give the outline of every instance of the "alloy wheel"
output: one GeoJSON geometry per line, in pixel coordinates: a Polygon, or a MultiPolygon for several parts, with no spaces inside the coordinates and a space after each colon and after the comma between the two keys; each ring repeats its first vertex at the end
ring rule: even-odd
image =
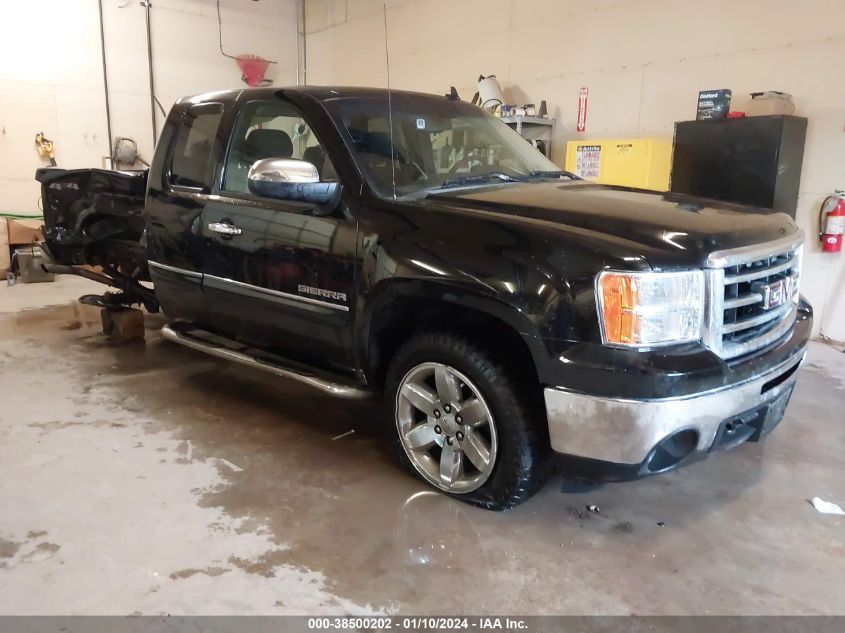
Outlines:
{"type": "Polygon", "coordinates": [[[401,445],[417,471],[428,481],[442,490],[458,494],[472,492],[484,484],[491,474],[496,461],[498,447],[496,429],[490,409],[477,386],[458,370],[441,363],[427,362],[414,367],[402,379],[397,393],[396,420],[401,445]]]}

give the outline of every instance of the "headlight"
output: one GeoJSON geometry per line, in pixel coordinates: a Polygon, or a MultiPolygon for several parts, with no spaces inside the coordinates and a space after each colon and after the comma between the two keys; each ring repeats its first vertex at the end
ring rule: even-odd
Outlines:
{"type": "Polygon", "coordinates": [[[598,307],[603,340],[606,344],[637,347],[653,346],[693,341],[701,338],[704,313],[704,273],[700,270],[679,272],[626,272],[604,271],[599,274],[597,280],[598,307]]]}

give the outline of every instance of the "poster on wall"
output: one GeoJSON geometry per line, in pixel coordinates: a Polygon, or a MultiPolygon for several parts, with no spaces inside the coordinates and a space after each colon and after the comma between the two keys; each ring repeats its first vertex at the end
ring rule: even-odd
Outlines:
{"type": "Polygon", "coordinates": [[[599,169],[601,153],[601,145],[576,145],[575,175],[587,179],[597,179],[599,176],[599,169]]]}
{"type": "Polygon", "coordinates": [[[576,126],[577,132],[583,132],[586,130],[587,110],[588,97],[589,89],[586,87],[580,87],[577,116],[577,124],[576,126]]]}

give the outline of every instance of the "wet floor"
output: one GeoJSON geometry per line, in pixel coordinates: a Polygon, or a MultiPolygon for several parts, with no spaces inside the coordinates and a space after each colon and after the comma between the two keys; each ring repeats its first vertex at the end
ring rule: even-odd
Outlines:
{"type": "Polygon", "coordinates": [[[94,288],[64,280],[11,296],[18,288],[0,288],[0,613],[562,613],[573,614],[762,613],[844,613],[840,592],[845,583],[845,518],[820,514],[806,501],[815,495],[845,505],[842,410],[845,403],[845,354],[814,344],[783,425],[763,444],[751,444],[674,473],[634,483],[610,485],[583,495],[562,494],[558,477],[530,502],[508,513],[489,513],[435,494],[400,469],[390,453],[380,405],[333,400],[310,389],[180,348],[160,339],[161,317],[147,316],[147,341],[114,345],[101,336],[99,311],[71,299],[94,288]]]}

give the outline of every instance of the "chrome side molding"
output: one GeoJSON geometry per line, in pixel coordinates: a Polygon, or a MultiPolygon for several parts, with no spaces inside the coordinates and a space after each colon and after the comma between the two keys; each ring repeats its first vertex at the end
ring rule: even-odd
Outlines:
{"type": "MultiPolygon", "coordinates": [[[[204,285],[208,287],[265,299],[279,301],[287,305],[293,302],[300,304],[306,304],[345,312],[349,312],[349,307],[342,304],[316,299],[311,296],[304,296],[262,287],[206,273],[204,277],[204,285]]],[[[311,293],[311,287],[299,284],[299,291],[311,293]]],[[[346,301],[346,295],[342,293],[334,293],[339,300],[346,301]]],[[[331,296],[329,292],[325,290],[326,296],[331,296]]],[[[319,293],[321,289],[316,289],[319,293]]]]}
{"type": "Polygon", "coordinates": [[[202,273],[178,267],[165,264],[152,260],[148,260],[148,266],[152,269],[157,269],[196,279],[202,279],[202,273]]]}
{"type": "Polygon", "coordinates": [[[372,392],[362,388],[325,379],[318,376],[300,373],[293,369],[274,364],[251,356],[242,352],[230,349],[223,346],[201,340],[179,331],[170,324],[166,324],[161,330],[162,336],[168,340],[198,351],[220,358],[265,371],[284,378],[288,378],[310,386],[323,392],[338,397],[348,399],[365,399],[372,396],[372,392]]]}

